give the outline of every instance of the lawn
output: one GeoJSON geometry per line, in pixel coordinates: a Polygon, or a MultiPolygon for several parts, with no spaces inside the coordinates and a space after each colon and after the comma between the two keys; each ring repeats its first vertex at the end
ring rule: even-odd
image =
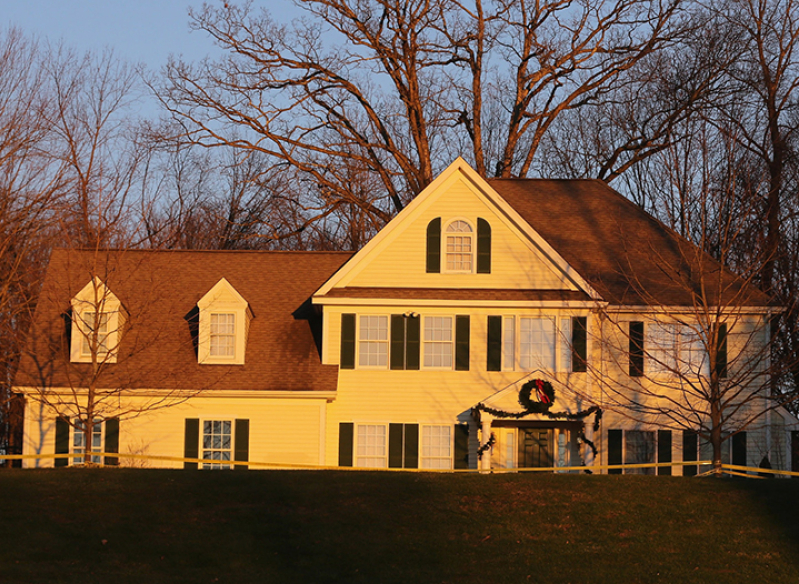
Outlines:
{"type": "Polygon", "coordinates": [[[0,470],[0,582],[158,583],[163,582],[341,582],[562,583],[677,582],[799,582],[799,480],[708,479],[634,476],[417,474],[316,471],[202,472],[117,469],[63,469],[44,471],[0,470]]]}

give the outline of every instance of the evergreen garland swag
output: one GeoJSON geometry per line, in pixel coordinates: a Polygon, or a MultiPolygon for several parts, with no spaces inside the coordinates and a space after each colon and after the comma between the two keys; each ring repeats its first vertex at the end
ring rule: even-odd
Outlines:
{"type": "MultiPolygon", "coordinates": [[[[518,400],[524,411],[520,412],[509,412],[493,408],[480,403],[474,409],[478,411],[483,411],[498,418],[505,418],[520,419],[531,414],[543,415],[554,420],[561,420],[576,421],[583,420],[594,413],[593,431],[598,432],[603,411],[597,406],[592,406],[582,412],[573,413],[565,412],[551,412],[550,410],[555,400],[554,388],[550,382],[540,379],[531,379],[520,388],[518,400]],[[534,390],[538,401],[533,401],[532,396],[534,390]]],[[[578,439],[589,446],[596,457],[597,450],[593,442],[587,439],[584,433],[581,429],[578,435],[578,439]]]]}

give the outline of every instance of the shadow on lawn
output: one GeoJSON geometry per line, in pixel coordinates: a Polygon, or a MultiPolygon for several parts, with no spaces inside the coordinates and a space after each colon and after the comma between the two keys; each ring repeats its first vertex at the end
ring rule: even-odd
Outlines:
{"type": "Polygon", "coordinates": [[[799,479],[783,479],[769,478],[760,480],[738,477],[727,479],[719,479],[728,483],[730,491],[736,491],[744,495],[749,501],[751,508],[761,511],[762,515],[775,530],[779,539],[791,545],[791,549],[787,550],[788,556],[795,564],[799,565],[799,479]]]}

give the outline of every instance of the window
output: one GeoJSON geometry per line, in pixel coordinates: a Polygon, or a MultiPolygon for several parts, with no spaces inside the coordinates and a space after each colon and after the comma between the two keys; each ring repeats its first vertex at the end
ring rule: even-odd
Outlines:
{"type": "Polygon", "coordinates": [[[554,321],[549,318],[524,318],[520,318],[520,335],[519,350],[520,366],[522,370],[546,369],[555,370],[555,340],[554,321]]]}
{"type": "Polygon", "coordinates": [[[386,368],[388,361],[388,316],[360,316],[359,337],[359,367],[379,367],[386,368]]]}
{"type": "Polygon", "coordinates": [[[117,353],[127,315],[125,308],[111,290],[97,278],[93,278],[83,289],[71,299],[72,321],[70,347],[70,361],[75,362],[90,363],[94,359],[103,363],[116,363],[117,353]]]}
{"type": "Polygon", "coordinates": [[[100,313],[98,318],[97,312],[91,311],[86,311],[80,317],[82,325],[81,328],[81,354],[85,356],[92,356],[92,348],[96,348],[96,356],[105,356],[108,352],[108,327],[109,315],[105,313],[100,313]],[[95,330],[96,332],[96,342],[95,339],[95,330]]]}
{"type": "Polygon", "coordinates": [[[210,315],[210,356],[215,357],[235,357],[235,314],[225,313],[214,313],[210,315]]]}
{"type": "MultiPolygon", "coordinates": [[[[232,460],[232,433],[231,435],[232,423],[228,420],[207,420],[203,422],[202,447],[202,454],[201,458],[228,462],[232,460]]],[[[203,469],[229,469],[231,465],[227,464],[203,463],[203,469]]]]}
{"type": "Polygon", "coordinates": [[[197,314],[190,324],[193,328],[193,334],[197,344],[197,357],[200,364],[244,365],[249,326],[253,316],[248,303],[224,277],[197,302],[197,314]]]}
{"type": "Polygon", "coordinates": [[[386,425],[358,425],[357,429],[356,444],[356,466],[370,468],[385,468],[387,464],[386,441],[386,425]]]}
{"type": "Polygon", "coordinates": [[[472,272],[473,266],[473,241],[474,235],[472,227],[465,221],[457,220],[450,223],[446,230],[446,270],[450,272],[472,272]]]}
{"type": "MultiPolygon", "coordinates": [[[[625,432],[625,451],[624,464],[648,464],[655,463],[655,431],[650,431],[629,430],[625,432]]],[[[654,474],[654,467],[647,468],[625,469],[625,474],[654,474]]]]}
{"type": "MultiPolygon", "coordinates": [[[[75,419],[73,423],[73,437],[72,452],[77,455],[73,460],[73,464],[80,464],[84,463],[84,457],[82,456],[86,451],[86,446],[84,430],[84,423],[79,419],[75,419]]],[[[91,436],[91,452],[102,452],[103,437],[102,432],[102,422],[96,420],[93,426],[91,436]]],[[[91,462],[97,464],[101,463],[101,457],[92,455],[91,462]]]]}
{"type": "MultiPolygon", "coordinates": [[[[232,468],[244,470],[248,469],[249,451],[249,419],[221,420],[201,420],[197,418],[186,418],[184,432],[184,458],[189,459],[206,459],[220,462],[204,462],[202,468],[207,469],[228,469],[232,468]]],[[[184,461],[184,469],[198,469],[198,462],[184,461]]]]}
{"type": "Polygon", "coordinates": [[[453,321],[452,317],[426,317],[424,329],[424,366],[432,368],[451,368],[453,361],[453,321]]]}
{"type": "Polygon", "coordinates": [[[709,365],[705,348],[699,333],[690,326],[677,323],[653,323],[648,328],[649,332],[646,341],[649,348],[650,361],[650,373],[665,373],[689,375],[707,375],[709,371],[709,365]]]}
{"type": "Polygon", "coordinates": [[[421,468],[436,469],[448,469],[452,468],[451,446],[451,426],[422,426],[421,454],[421,468]]]}

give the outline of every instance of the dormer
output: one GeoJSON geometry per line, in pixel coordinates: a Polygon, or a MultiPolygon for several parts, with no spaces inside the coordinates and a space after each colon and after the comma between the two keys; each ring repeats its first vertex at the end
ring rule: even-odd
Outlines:
{"type": "Polygon", "coordinates": [[[70,361],[78,363],[91,363],[94,356],[97,363],[113,363],[117,361],[118,350],[125,324],[128,318],[127,312],[115,294],[98,278],[94,277],[78,294],[71,299],[72,317],[72,325],[70,348],[70,361]]]}
{"type": "Polygon", "coordinates": [[[198,363],[203,364],[244,364],[249,325],[253,315],[247,302],[226,279],[222,278],[217,284],[198,301],[197,306],[199,310],[198,363]]]}

